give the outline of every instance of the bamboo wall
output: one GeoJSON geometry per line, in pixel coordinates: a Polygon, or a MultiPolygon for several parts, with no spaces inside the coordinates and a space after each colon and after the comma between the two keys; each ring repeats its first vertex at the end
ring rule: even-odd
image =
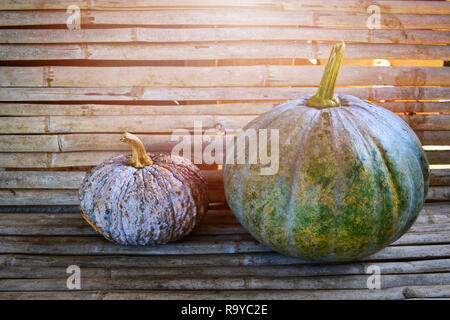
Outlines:
{"type": "MultiPolygon", "coordinates": [[[[315,92],[332,44],[343,39],[347,44],[344,64],[338,82],[337,93],[350,94],[374,102],[401,115],[416,132],[424,145],[433,168],[429,201],[450,201],[450,74],[443,61],[450,60],[450,3],[445,1],[360,1],[262,0],[135,0],[127,1],[95,0],[72,0],[24,1],[0,0],[0,169],[0,205],[78,205],[77,190],[86,170],[112,156],[129,149],[119,141],[120,133],[128,131],[139,134],[149,151],[170,151],[176,142],[169,141],[174,129],[193,129],[194,121],[202,121],[204,129],[238,129],[258,115],[284,101],[315,92]],[[67,30],[68,5],[77,5],[81,10],[81,30],[67,30]],[[367,29],[367,9],[373,3],[381,8],[381,29],[367,29]]],[[[220,166],[200,165],[210,184],[212,202],[224,202],[220,166]]]]}

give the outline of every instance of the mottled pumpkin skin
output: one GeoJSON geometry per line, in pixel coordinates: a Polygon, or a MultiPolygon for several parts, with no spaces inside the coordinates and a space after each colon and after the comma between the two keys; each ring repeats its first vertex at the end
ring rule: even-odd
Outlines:
{"type": "Polygon", "coordinates": [[[224,181],[227,201],[237,218],[257,240],[281,253],[306,260],[327,261],[346,261],[370,255],[387,246],[406,232],[414,222],[423,206],[429,183],[429,168],[426,156],[416,135],[400,117],[385,109],[351,96],[340,96],[341,107],[318,109],[306,106],[307,97],[287,102],[253,120],[244,129],[279,129],[280,143],[280,161],[278,174],[272,175],[260,175],[261,164],[225,164],[224,169],[224,181]]]}
{"type": "Polygon", "coordinates": [[[124,245],[155,245],[177,240],[190,233],[207,210],[208,202],[208,195],[207,186],[197,167],[184,158],[166,154],[148,153],[149,157],[153,160],[153,164],[140,169],[130,166],[131,155],[121,155],[101,164],[88,173],[80,189],[80,205],[83,217],[100,233],[109,240],[124,245]]]}

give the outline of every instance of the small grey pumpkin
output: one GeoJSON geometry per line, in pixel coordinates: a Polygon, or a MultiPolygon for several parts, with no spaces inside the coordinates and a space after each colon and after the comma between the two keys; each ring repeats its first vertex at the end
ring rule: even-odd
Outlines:
{"type": "Polygon", "coordinates": [[[120,141],[130,144],[132,151],[132,155],[121,155],[104,162],[90,171],[87,175],[79,191],[80,201],[80,207],[84,218],[93,228],[109,240],[124,245],[155,245],[177,240],[189,234],[198,223],[206,211],[208,204],[208,192],[206,183],[200,174],[200,170],[187,159],[165,153],[146,153],[144,146],[137,136],[125,132],[120,141]]]}

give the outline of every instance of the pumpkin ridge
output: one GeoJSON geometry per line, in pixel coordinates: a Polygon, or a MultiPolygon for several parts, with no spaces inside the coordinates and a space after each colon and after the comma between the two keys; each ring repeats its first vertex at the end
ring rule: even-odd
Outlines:
{"type": "MultiPolygon", "coordinates": [[[[192,207],[188,208],[184,208],[186,213],[189,212],[191,217],[194,221],[194,223],[190,224],[188,230],[185,230],[185,225],[180,223],[177,227],[179,228],[179,234],[177,238],[181,236],[185,233],[189,233],[197,224],[203,215],[205,209],[202,209],[200,213],[197,207],[192,207]]],[[[185,176],[186,171],[191,171],[186,169],[183,170],[172,171],[164,166],[161,167],[169,173],[171,178],[177,181],[182,185],[186,185],[190,180],[190,175],[185,176]]],[[[184,190],[186,195],[190,201],[187,201],[187,204],[195,202],[196,199],[201,201],[202,199],[195,188],[189,188],[186,190],[184,190]]],[[[162,179],[170,179],[167,176],[162,179]]],[[[188,215],[185,215],[185,220],[188,215]]],[[[173,202],[172,200],[172,205],[174,205],[173,202]]]]}
{"type": "MultiPolygon", "coordinates": [[[[393,127],[397,139],[404,142],[409,148],[403,148],[405,157],[404,161],[409,161],[410,165],[408,167],[407,173],[409,180],[411,194],[411,198],[409,201],[410,208],[419,200],[414,198],[418,189],[416,185],[416,179],[418,178],[413,175],[416,171],[411,169],[411,167],[417,166],[421,174],[419,182],[422,186],[423,191],[422,196],[425,197],[427,181],[426,182],[428,170],[426,169],[424,174],[424,170],[423,160],[425,160],[426,168],[428,168],[428,162],[416,135],[411,129],[407,130],[412,139],[404,139],[403,135],[399,131],[395,129],[396,125],[403,129],[407,127],[407,124],[401,118],[394,114],[390,118],[385,116],[385,122],[380,125],[393,127]],[[419,144],[420,148],[415,148],[413,139],[419,144]]],[[[390,111],[382,110],[383,112],[387,113],[390,111]]],[[[366,113],[370,114],[369,109],[366,113]]],[[[400,235],[401,231],[399,231],[400,235]]]]}
{"type": "MultiPolygon", "coordinates": [[[[91,205],[91,206],[90,210],[89,208],[86,213],[93,222],[95,225],[96,221],[96,220],[92,219],[97,217],[91,217],[93,216],[91,215],[95,213],[95,208],[97,204],[98,200],[98,195],[106,182],[104,178],[104,177],[108,175],[116,169],[112,166],[107,165],[102,167],[98,170],[93,173],[94,179],[90,180],[89,178],[91,184],[94,184],[95,189],[90,193],[88,193],[90,197],[90,199],[94,199],[92,201],[88,201],[91,205]],[[95,184],[93,183],[99,179],[99,177],[102,182],[101,184],[95,184]]],[[[84,194],[85,198],[86,194],[84,194]]]]}
{"type": "MultiPolygon", "coordinates": [[[[292,225],[296,214],[295,209],[296,201],[296,194],[298,187],[299,171],[301,160],[303,160],[302,153],[300,153],[296,160],[291,164],[290,171],[293,176],[293,180],[291,184],[291,191],[289,196],[287,212],[286,227],[286,239],[288,246],[289,250],[292,254],[296,254],[292,241],[293,233],[293,229],[292,225]]],[[[300,147],[304,150],[304,146],[310,135],[315,126],[319,124],[318,119],[320,117],[321,111],[317,109],[314,115],[309,119],[311,124],[310,128],[308,130],[304,130],[301,134],[297,139],[295,143],[295,150],[299,151],[300,147]]],[[[305,113],[309,113],[308,109],[305,113]]]]}
{"type": "MultiPolygon", "coordinates": [[[[247,222],[243,216],[242,205],[244,201],[243,192],[243,185],[250,171],[250,164],[243,164],[232,166],[230,164],[236,161],[231,162],[230,155],[226,156],[226,161],[223,174],[224,178],[224,184],[229,184],[232,179],[234,185],[238,187],[239,192],[235,193],[239,195],[237,201],[232,201],[231,195],[228,193],[225,187],[225,194],[228,204],[232,203],[237,207],[232,211],[236,213],[236,216],[242,225],[246,225],[247,222]],[[238,168],[243,169],[236,178],[236,171],[238,168]]],[[[269,124],[287,109],[293,107],[287,103],[286,103],[276,107],[262,115],[261,118],[250,121],[243,129],[244,130],[251,128],[258,130],[262,126],[269,124]]],[[[237,156],[236,155],[237,143],[234,143],[233,148],[233,157],[237,156]]],[[[255,233],[248,228],[246,228],[254,237],[258,238],[255,233]]]]}
{"type": "MultiPolygon", "coordinates": [[[[396,202],[395,208],[396,208],[394,221],[398,221],[393,226],[394,230],[393,231],[392,236],[389,240],[389,242],[393,241],[398,238],[398,234],[402,234],[402,231],[405,227],[407,225],[405,220],[401,218],[402,212],[410,212],[415,199],[413,198],[414,194],[415,186],[414,179],[411,179],[411,170],[407,170],[409,179],[408,180],[409,187],[408,188],[408,192],[411,196],[408,202],[408,207],[402,206],[400,201],[399,196],[405,193],[405,188],[399,188],[399,185],[405,185],[398,181],[397,174],[394,174],[396,170],[392,168],[392,165],[396,166],[391,159],[387,157],[388,151],[381,145],[371,127],[367,127],[368,137],[368,141],[372,141],[374,145],[378,150],[383,159],[383,163],[388,171],[389,172],[388,176],[391,183],[393,187],[392,195],[396,202]]],[[[405,158],[412,158],[418,160],[408,147],[402,150],[408,151],[408,155],[413,155],[405,158]]],[[[403,158],[403,162],[408,159],[403,158]]],[[[403,214],[404,217],[408,215],[403,214]]],[[[415,163],[418,164],[417,160],[415,163]]]]}
{"type": "Polygon", "coordinates": [[[133,171],[128,180],[124,183],[120,193],[119,192],[118,200],[119,208],[122,210],[119,210],[120,214],[118,215],[117,222],[117,227],[119,239],[119,242],[123,242],[121,240],[121,232],[122,230],[122,235],[125,240],[125,242],[128,242],[128,236],[126,231],[125,228],[123,220],[124,216],[124,213],[122,208],[126,208],[127,207],[122,204],[124,201],[124,197],[128,192],[130,188],[130,184],[135,180],[134,177],[134,172],[133,171]]]}
{"type": "MultiPolygon", "coordinates": [[[[96,200],[94,205],[98,208],[94,212],[101,216],[103,206],[110,203],[111,195],[110,190],[107,191],[109,192],[103,193],[104,188],[110,188],[115,185],[116,182],[121,180],[115,178],[105,178],[101,179],[106,181],[99,189],[95,197],[96,200]],[[98,203],[104,203],[99,209],[98,203]]],[[[128,166],[122,166],[120,167],[116,167],[108,173],[108,176],[115,177],[124,175],[128,175],[132,173],[129,169],[125,172],[121,171],[128,168],[128,166]]],[[[103,220],[104,226],[102,223],[102,228],[104,231],[104,236],[109,239],[111,236],[110,228],[111,226],[111,216],[112,215],[108,214],[108,219],[103,220]]],[[[99,226],[99,221],[97,221],[96,225],[99,226]]],[[[107,210],[105,206],[105,214],[107,210]]],[[[111,206],[109,209],[112,210],[111,206]]]]}
{"type": "MultiPolygon", "coordinates": [[[[340,145],[340,135],[344,133],[349,136],[352,136],[351,132],[348,130],[347,126],[346,119],[341,116],[340,109],[334,108],[329,108],[330,118],[330,132],[331,142],[330,149],[334,151],[336,161],[335,165],[342,168],[345,163],[341,150],[339,149],[340,145]],[[342,132],[338,129],[341,128],[342,132]]],[[[339,216],[338,212],[334,212],[333,223],[333,231],[331,234],[331,242],[330,253],[327,259],[333,260],[337,256],[336,247],[336,243],[338,240],[338,220],[339,216]]],[[[336,206],[339,213],[342,209],[344,199],[342,193],[348,192],[346,190],[340,190],[336,196],[336,206]]],[[[339,179],[340,183],[345,184],[345,176],[343,180],[343,176],[344,174],[341,170],[339,179]]],[[[355,154],[355,158],[358,158],[358,154],[355,154]]],[[[353,180],[350,185],[350,187],[353,183],[353,180]]],[[[347,188],[349,186],[344,186],[347,188]]]]}
{"type": "MultiPolygon", "coordinates": [[[[151,175],[152,177],[152,182],[153,182],[158,186],[160,191],[162,191],[163,190],[166,197],[170,197],[170,194],[168,190],[167,184],[164,182],[159,180],[156,175],[158,173],[156,169],[152,166],[148,166],[144,172],[147,175],[151,175]],[[160,186],[162,182],[163,186],[160,186]]],[[[167,202],[170,206],[171,223],[171,227],[169,227],[170,237],[170,239],[172,239],[176,227],[175,224],[175,213],[172,200],[167,202]]],[[[163,177],[161,180],[165,178],[161,175],[158,177],[163,177]]],[[[158,166],[158,163],[153,166],[158,166]]],[[[145,180],[144,178],[144,183],[146,183],[145,180]]],[[[149,190],[148,186],[146,189],[149,190]]]]}
{"type": "MultiPolygon", "coordinates": [[[[261,210],[260,215],[260,222],[257,226],[252,223],[250,223],[248,219],[245,222],[253,226],[256,230],[254,231],[249,228],[247,228],[250,233],[256,238],[260,239],[264,243],[270,247],[274,248],[273,244],[267,239],[266,234],[266,229],[268,224],[270,224],[270,219],[264,211],[265,210],[261,210]]],[[[267,128],[272,126],[274,122],[279,121],[279,117],[286,113],[290,111],[294,112],[296,107],[288,104],[287,103],[284,107],[278,108],[277,112],[271,112],[272,116],[259,121],[259,122],[252,125],[248,124],[244,129],[253,128],[251,129],[259,130],[262,125],[267,128]]],[[[248,180],[247,178],[250,173],[252,169],[259,169],[259,165],[243,164],[239,165],[241,166],[245,166],[246,170],[244,174],[242,174],[242,179],[238,185],[242,187],[241,202],[245,201],[244,200],[244,193],[248,196],[248,180]]],[[[266,198],[260,207],[263,208],[267,205],[267,200],[266,198]]],[[[239,209],[242,215],[242,205],[239,209]]],[[[235,151],[237,148],[237,143],[235,146],[235,151]]],[[[308,109],[305,109],[304,112],[306,113],[308,109]]],[[[248,214],[247,218],[249,218],[248,214]]]]}
{"type": "MultiPolygon", "coordinates": [[[[377,249],[376,246],[379,246],[379,236],[383,210],[380,201],[383,203],[388,200],[382,192],[382,186],[379,178],[387,174],[388,178],[388,184],[391,195],[395,195],[395,187],[392,180],[390,171],[386,165],[379,146],[376,143],[373,137],[359,127],[353,118],[355,116],[350,109],[345,108],[340,115],[348,121],[348,123],[358,137],[361,145],[365,148],[367,155],[372,159],[366,165],[370,165],[373,173],[377,181],[377,226],[375,232],[375,236],[369,244],[365,253],[370,253],[377,249]],[[384,170],[375,167],[375,164],[378,164],[382,162],[384,170]],[[377,152],[374,155],[373,149],[377,152]],[[394,191],[391,190],[394,186],[394,191]],[[370,147],[372,147],[372,153],[370,147]]],[[[387,240],[388,242],[394,233],[395,223],[391,223],[392,227],[391,236],[387,240]]],[[[394,208],[396,208],[395,197],[393,196],[390,199],[394,208]]],[[[392,217],[392,221],[394,221],[394,217],[392,217]]]]}
{"type": "MultiPolygon", "coordinates": [[[[422,150],[422,146],[419,139],[415,133],[403,119],[397,115],[396,115],[385,109],[373,104],[368,104],[363,106],[358,106],[359,108],[365,110],[370,116],[371,114],[370,110],[367,106],[373,106],[373,110],[374,109],[385,115],[390,115],[390,117],[384,117],[389,121],[394,123],[395,125],[391,123],[386,124],[393,128],[396,133],[398,138],[405,142],[409,147],[412,154],[416,157],[422,172],[424,180],[424,200],[427,194],[429,181],[429,164],[426,155],[422,150]],[[407,135],[410,139],[406,139],[406,135],[402,132],[399,131],[400,129],[406,131],[407,135]],[[399,126],[398,130],[397,131],[396,126],[399,126]],[[417,152],[418,149],[421,152],[417,152]]],[[[379,117],[376,119],[380,119],[379,114],[375,115],[379,117]]]]}
{"type": "MultiPolygon", "coordinates": [[[[167,187],[172,184],[167,176],[161,172],[155,170],[152,174],[157,178],[159,177],[156,182],[160,187],[160,182],[164,184],[164,188],[167,193],[168,197],[168,203],[171,208],[172,225],[171,232],[171,238],[175,238],[172,235],[177,234],[177,238],[182,232],[182,225],[178,223],[179,217],[175,215],[175,206],[173,200],[171,196],[172,191],[167,187]]],[[[170,174],[171,177],[176,180],[181,184],[184,182],[176,178],[170,170],[166,168],[162,165],[158,165],[166,172],[164,173],[170,174]]]]}
{"type": "MultiPolygon", "coordinates": [[[[202,189],[203,184],[204,180],[200,175],[200,174],[196,172],[189,167],[180,164],[181,170],[171,170],[172,166],[167,164],[161,166],[170,172],[174,179],[178,180],[183,186],[191,181],[202,189]]],[[[199,200],[203,205],[205,198],[196,188],[189,188],[189,195],[191,200],[195,199],[199,200]]],[[[203,216],[204,210],[198,214],[193,215],[194,222],[192,228],[194,228],[203,216]]],[[[207,189],[204,190],[206,195],[207,189]]],[[[199,208],[194,208],[192,209],[196,210],[199,208]]]]}

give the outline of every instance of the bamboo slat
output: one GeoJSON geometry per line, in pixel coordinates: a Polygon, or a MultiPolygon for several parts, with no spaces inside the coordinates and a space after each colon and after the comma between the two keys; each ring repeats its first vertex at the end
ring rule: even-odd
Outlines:
{"type": "MultiPolygon", "coordinates": [[[[252,115],[261,114],[270,110],[285,101],[278,102],[238,103],[208,104],[184,105],[116,105],[94,104],[35,104],[13,103],[0,103],[0,116],[94,116],[117,115],[225,115],[242,115],[247,114],[252,115]]],[[[397,113],[428,113],[433,112],[446,113],[450,113],[450,102],[377,102],[376,104],[397,113]]]]}
{"type": "Polygon", "coordinates": [[[328,41],[334,42],[338,39],[350,43],[354,42],[361,43],[413,44],[445,44],[449,42],[450,31],[428,30],[386,30],[305,28],[281,27],[203,28],[174,29],[166,28],[138,28],[86,29],[65,30],[61,29],[6,29],[0,30],[0,43],[18,44],[35,43],[111,43],[138,42],[142,43],[197,42],[244,41],[328,41]]]}
{"type": "MultiPolygon", "coordinates": [[[[126,131],[135,132],[160,133],[171,133],[178,129],[192,131],[197,123],[201,125],[203,130],[210,129],[218,131],[230,130],[230,132],[243,127],[257,116],[253,115],[230,115],[232,116],[220,115],[152,115],[130,116],[57,116],[35,117],[0,117],[0,133],[4,134],[57,133],[68,133],[111,132],[122,133],[126,131]]],[[[450,130],[450,114],[417,114],[413,115],[400,115],[410,126],[413,130],[450,130]]]]}
{"type": "MultiPolygon", "coordinates": [[[[94,25],[122,25],[141,26],[160,25],[164,26],[171,25],[235,25],[252,26],[256,25],[322,27],[347,28],[366,28],[369,14],[356,12],[322,11],[305,11],[300,14],[294,11],[275,11],[241,8],[243,9],[225,9],[220,10],[214,9],[186,10],[167,10],[129,11],[125,14],[121,11],[105,11],[87,10],[81,12],[81,20],[83,24],[94,25]]],[[[448,29],[450,22],[448,15],[435,15],[393,14],[385,13],[380,16],[380,29],[448,29]]],[[[65,25],[69,15],[64,11],[0,11],[0,26],[65,25]]]]}
{"type": "MultiPolygon", "coordinates": [[[[22,206],[45,205],[49,206],[56,205],[79,205],[78,194],[77,190],[71,189],[0,189],[0,204],[3,206],[22,206]]],[[[450,187],[446,186],[437,186],[433,187],[430,187],[426,201],[449,201],[450,197],[450,187]]],[[[209,196],[210,202],[226,202],[225,195],[223,189],[215,188],[209,188],[209,196]]]]}
{"type": "MultiPolygon", "coordinates": [[[[255,88],[179,88],[175,87],[163,88],[141,87],[107,88],[0,88],[0,102],[48,101],[151,101],[206,100],[237,100],[241,101],[248,100],[274,100],[295,99],[305,95],[314,93],[317,88],[303,87],[255,88]]],[[[450,91],[444,87],[392,87],[360,88],[336,88],[336,94],[350,94],[365,100],[377,101],[382,100],[450,100],[450,91]]]]}
{"type": "Polygon", "coordinates": [[[91,291],[87,290],[67,291],[10,291],[0,292],[0,299],[48,300],[187,300],[192,299],[211,300],[265,300],[269,299],[282,300],[388,300],[415,299],[425,299],[429,298],[436,299],[444,299],[450,296],[448,286],[442,285],[431,286],[416,286],[398,287],[376,290],[353,289],[343,290],[241,290],[203,290],[199,291],[191,290],[186,291],[182,290],[171,291],[165,290],[103,290],[91,291]]]}
{"type": "MultiPolygon", "coordinates": [[[[15,44],[0,45],[0,60],[71,60],[75,59],[94,60],[197,60],[220,59],[255,59],[278,58],[323,59],[327,59],[331,48],[331,44],[319,44],[287,42],[265,42],[227,43],[175,44],[88,44],[83,45],[71,44],[39,45],[29,44],[25,45],[15,44]]],[[[444,45],[382,44],[350,44],[346,48],[346,59],[399,59],[446,60],[450,59],[450,48],[444,45]]]]}
{"type": "MultiPolygon", "coordinates": [[[[23,80],[23,68],[11,67],[0,67],[0,71],[8,71],[1,79],[0,85],[5,86],[11,83],[18,87],[27,85],[37,87],[48,86],[42,82],[44,78],[53,87],[126,87],[132,86],[171,87],[223,87],[312,86],[319,85],[324,66],[291,66],[261,65],[259,66],[222,67],[81,67],[39,67],[43,75],[31,85],[29,79],[23,80]]],[[[450,80],[446,67],[381,67],[343,66],[337,85],[343,86],[352,85],[413,86],[450,86],[450,80]]]]}
{"type": "MultiPolygon", "coordinates": [[[[0,173],[0,189],[78,189],[82,182],[87,172],[64,172],[26,171],[4,171],[0,173]]],[[[431,177],[430,186],[436,186],[450,186],[450,170],[431,170],[431,177]]],[[[209,186],[214,186],[223,187],[222,176],[222,170],[202,170],[201,173],[205,178],[209,186]]]]}
{"type": "MultiPolygon", "coordinates": [[[[52,135],[0,135],[0,152],[68,152],[91,151],[130,151],[127,145],[120,142],[120,134],[93,134],[74,134],[52,135]]],[[[148,134],[141,134],[140,136],[148,152],[170,152],[179,142],[178,137],[167,134],[154,135],[148,134]]],[[[450,131],[415,131],[423,145],[450,145],[450,131]]],[[[203,150],[210,143],[203,140],[203,150]]],[[[194,143],[194,137],[190,136],[191,142],[194,143]]],[[[191,146],[191,149],[197,150],[191,146]]]]}
{"type": "MultiPolygon", "coordinates": [[[[298,277],[313,276],[350,275],[351,274],[364,274],[370,264],[366,263],[355,263],[344,265],[340,264],[334,265],[327,265],[301,264],[294,266],[242,266],[238,267],[232,266],[202,267],[198,267],[198,275],[207,276],[279,276],[283,277],[290,276],[298,277]]],[[[164,275],[178,277],[183,275],[188,276],[195,276],[196,268],[183,267],[167,268],[162,267],[144,268],[127,266],[121,267],[113,267],[105,266],[104,268],[88,267],[82,264],[84,278],[98,278],[107,277],[109,271],[111,271],[111,278],[116,279],[134,279],[139,277],[162,276],[164,275]]],[[[443,269],[450,263],[449,259],[435,259],[437,260],[414,261],[391,263],[393,262],[379,262],[379,266],[382,274],[432,273],[433,272],[444,272],[448,270],[443,269]]],[[[58,279],[67,277],[66,270],[67,266],[72,264],[68,264],[64,266],[53,267],[37,266],[32,265],[26,266],[9,265],[0,270],[0,274],[2,279],[21,278],[37,278],[58,279]]],[[[67,262],[72,259],[66,259],[67,262]]]]}
{"type": "MultiPolygon", "coordinates": [[[[335,0],[329,1],[325,4],[312,0],[233,0],[177,0],[168,2],[164,0],[156,0],[151,1],[145,0],[119,1],[105,0],[77,0],[70,3],[76,5],[81,9],[107,10],[114,9],[129,10],[131,7],[134,10],[145,9],[178,8],[205,8],[218,6],[221,7],[250,7],[276,10],[315,11],[338,11],[365,12],[370,3],[360,3],[348,0],[340,1],[335,0]]],[[[378,1],[377,4],[382,12],[387,13],[432,14],[449,14],[450,10],[449,6],[446,2],[418,1],[378,1]]],[[[0,10],[31,10],[54,9],[67,9],[67,1],[61,0],[52,0],[43,2],[35,0],[29,1],[5,0],[0,3],[0,10]]]]}

